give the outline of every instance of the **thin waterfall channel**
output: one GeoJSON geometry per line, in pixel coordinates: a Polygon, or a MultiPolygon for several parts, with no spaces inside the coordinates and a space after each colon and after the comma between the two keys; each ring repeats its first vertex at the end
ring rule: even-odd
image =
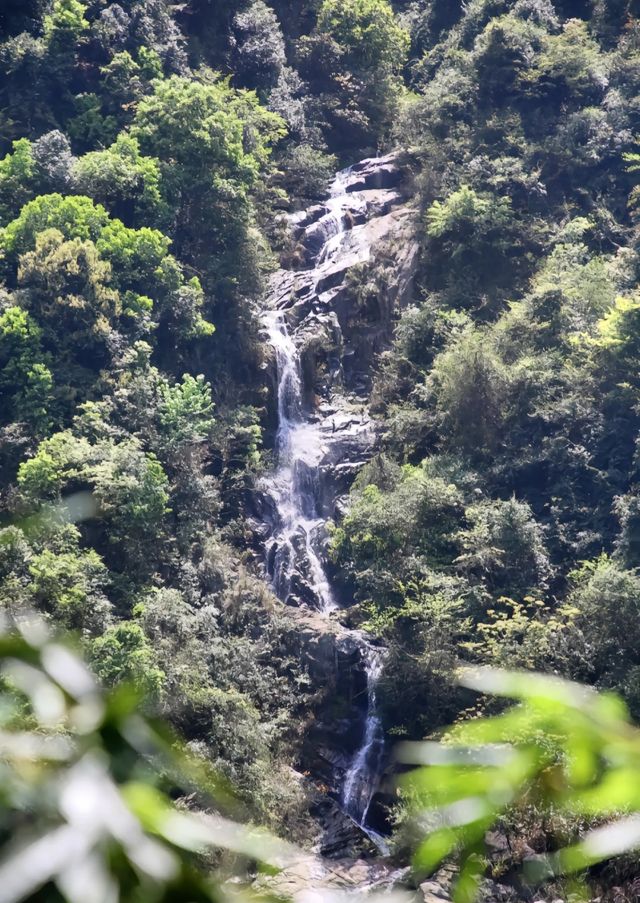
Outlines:
{"type": "MultiPolygon", "coordinates": [[[[333,441],[332,435],[321,429],[312,407],[307,403],[300,354],[295,339],[295,321],[277,300],[283,298],[282,285],[291,286],[291,293],[295,295],[296,285],[291,283],[291,271],[282,270],[274,276],[275,289],[269,294],[263,316],[264,334],[274,353],[277,373],[277,431],[275,441],[276,462],[273,472],[263,480],[264,490],[272,502],[275,517],[265,549],[266,571],[276,594],[287,603],[301,578],[312,590],[312,605],[328,617],[338,604],[325,563],[327,536],[322,499],[321,463],[333,441]]],[[[387,852],[384,839],[367,825],[370,806],[380,783],[384,763],[385,739],[377,703],[377,690],[384,663],[384,651],[371,645],[359,631],[345,631],[344,642],[357,649],[366,674],[366,707],[362,707],[361,742],[344,774],[339,800],[342,809],[376,844],[382,852],[387,852]]],[[[369,202],[366,191],[347,190],[351,168],[338,173],[320,218],[313,223],[314,234],[320,233],[309,267],[304,272],[306,283],[315,294],[329,268],[340,264],[341,255],[357,252],[358,235],[353,235],[354,209],[364,221],[369,202]]]]}

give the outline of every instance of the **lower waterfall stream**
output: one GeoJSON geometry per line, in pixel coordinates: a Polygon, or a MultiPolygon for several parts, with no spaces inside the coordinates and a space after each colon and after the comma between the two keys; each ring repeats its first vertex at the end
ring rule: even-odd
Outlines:
{"type": "Polygon", "coordinates": [[[363,829],[367,831],[367,817],[380,775],[384,749],[384,734],[381,721],[377,709],[377,688],[383,665],[383,654],[364,642],[360,648],[365,660],[367,683],[367,706],[364,735],[362,745],[353,758],[351,765],[346,774],[342,790],[342,804],[345,810],[363,829]]]}

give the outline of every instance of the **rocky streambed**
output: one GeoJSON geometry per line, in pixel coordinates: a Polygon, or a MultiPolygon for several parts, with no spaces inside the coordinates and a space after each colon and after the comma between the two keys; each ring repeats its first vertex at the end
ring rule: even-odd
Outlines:
{"type": "MultiPolygon", "coordinates": [[[[456,874],[453,868],[443,868],[428,880],[410,887],[409,868],[398,868],[382,860],[358,859],[327,860],[309,855],[302,857],[282,870],[276,877],[262,881],[261,885],[285,899],[301,903],[348,903],[360,899],[380,899],[380,903],[451,903],[456,874]]],[[[479,889],[478,900],[482,903],[518,903],[520,899],[514,890],[490,880],[483,880],[479,889]]],[[[530,903],[545,903],[541,900],[534,901],[529,897],[530,903]]],[[[564,903],[561,899],[552,903],[564,903]]]]}

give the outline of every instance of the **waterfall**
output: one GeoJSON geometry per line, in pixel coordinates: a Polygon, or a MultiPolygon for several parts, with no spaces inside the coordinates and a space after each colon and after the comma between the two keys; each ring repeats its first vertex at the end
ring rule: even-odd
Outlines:
{"type": "Polygon", "coordinates": [[[381,721],[377,709],[377,689],[383,666],[383,656],[381,651],[363,642],[361,648],[366,666],[367,688],[367,705],[364,735],[362,745],[356,754],[346,774],[342,791],[342,803],[345,810],[361,827],[365,828],[369,810],[376,788],[377,781],[371,781],[372,776],[379,778],[384,754],[384,735],[381,721]]]}
{"type": "MultiPolygon", "coordinates": [[[[283,269],[274,274],[263,314],[264,335],[275,355],[277,382],[277,426],[274,471],[263,480],[263,488],[270,501],[269,539],[265,543],[266,571],[276,595],[290,605],[306,604],[328,615],[338,606],[324,560],[327,540],[323,464],[328,461],[335,474],[351,464],[343,459],[345,434],[360,442],[365,456],[371,431],[363,403],[359,414],[352,398],[326,387],[323,404],[330,412],[324,417],[307,402],[298,343],[302,344],[305,335],[317,334],[318,316],[339,326],[333,303],[350,268],[368,262],[372,245],[393,232],[402,216],[394,211],[403,200],[396,188],[400,174],[391,156],[365,161],[338,173],[325,202],[289,217],[289,225],[303,254],[303,269],[283,269]],[[336,429],[336,416],[344,432],[336,429]]],[[[385,746],[383,728],[378,712],[377,693],[384,662],[384,654],[369,643],[359,631],[343,629],[344,648],[357,647],[366,675],[366,707],[361,707],[361,740],[334,791],[344,812],[386,853],[385,840],[367,826],[369,811],[383,772],[385,746]]]]}
{"type": "Polygon", "coordinates": [[[276,439],[277,468],[268,484],[279,518],[279,523],[271,542],[270,573],[274,590],[279,597],[286,600],[290,593],[297,566],[307,566],[312,587],[324,612],[329,612],[337,607],[328,577],[320,558],[320,549],[324,540],[324,521],[318,515],[316,494],[317,484],[317,472],[321,451],[320,435],[312,423],[304,419],[301,370],[298,352],[288,330],[284,316],[279,312],[268,311],[264,317],[267,336],[276,354],[278,385],[278,427],[276,439]]]}
{"type": "MultiPolygon", "coordinates": [[[[299,356],[282,312],[268,311],[264,316],[266,335],[275,352],[277,369],[278,427],[276,437],[277,467],[268,484],[279,515],[279,524],[272,539],[271,575],[274,591],[283,599],[288,598],[300,553],[306,560],[314,591],[320,603],[320,609],[327,614],[337,607],[329,579],[318,550],[323,538],[323,520],[319,518],[314,490],[318,484],[313,475],[320,461],[322,444],[318,430],[314,424],[304,417],[303,389],[299,356]]],[[[383,654],[354,631],[351,638],[355,638],[365,665],[367,688],[367,702],[362,743],[345,774],[341,795],[342,809],[385,851],[384,839],[367,827],[367,816],[381,776],[385,744],[382,723],[377,710],[377,689],[383,666],[383,654]]]]}
{"type": "Polygon", "coordinates": [[[382,722],[378,714],[377,697],[377,688],[383,670],[384,656],[382,651],[373,647],[363,640],[360,645],[366,667],[367,687],[367,704],[362,744],[354,756],[344,779],[341,802],[344,810],[374,842],[383,855],[389,853],[389,847],[384,837],[368,826],[369,810],[381,779],[384,765],[385,739],[382,722]]]}

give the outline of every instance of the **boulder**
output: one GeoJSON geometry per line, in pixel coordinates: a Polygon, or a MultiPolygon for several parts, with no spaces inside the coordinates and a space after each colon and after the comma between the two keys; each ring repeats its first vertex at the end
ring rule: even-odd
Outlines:
{"type": "Polygon", "coordinates": [[[383,157],[363,159],[351,167],[344,187],[347,193],[376,189],[385,189],[394,188],[401,184],[405,176],[404,170],[397,155],[392,153],[383,157]]]}

